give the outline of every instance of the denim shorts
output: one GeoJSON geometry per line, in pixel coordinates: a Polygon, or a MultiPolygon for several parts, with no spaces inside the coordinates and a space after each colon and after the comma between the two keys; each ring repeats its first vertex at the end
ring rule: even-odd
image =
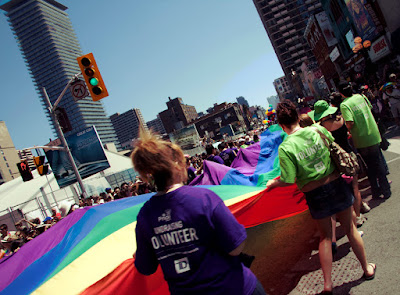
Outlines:
{"type": "Polygon", "coordinates": [[[313,219],[320,219],[325,218],[331,216],[348,208],[354,203],[354,197],[350,185],[345,182],[341,176],[335,180],[327,184],[305,193],[307,204],[309,207],[310,212],[313,219]]]}

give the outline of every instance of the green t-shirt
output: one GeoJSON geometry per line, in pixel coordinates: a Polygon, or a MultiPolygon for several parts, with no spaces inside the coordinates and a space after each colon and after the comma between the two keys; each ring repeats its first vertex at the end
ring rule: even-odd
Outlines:
{"type": "Polygon", "coordinates": [[[342,115],[346,122],[354,122],[354,125],[350,131],[352,135],[353,141],[356,148],[363,148],[375,145],[381,143],[381,138],[378,127],[374,118],[371,111],[372,106],[370,102],[362,96],[358,94],[356,94],[347,98],[341,103],[340,108],[342,115]]]}
{"type": "MultiPolygon", "coordinates": [[[[328,149],[325,145],[319,133],[318,132],[309,127],[305,127],[290,135],[286,139],[280,146],[278,150],[281,172],[281,180],[286,183],[296,183],[300,189],[306,184],[314,180],[318,180],[331,174],[335,169],[334,163],[331,160],[330,153],[328,149]]],[[[312,126],[316,127],[324,133],[330,141],[334,141],[334,139],[330,133],[330,132],[320,125],[315,124],[312,126]]]]}

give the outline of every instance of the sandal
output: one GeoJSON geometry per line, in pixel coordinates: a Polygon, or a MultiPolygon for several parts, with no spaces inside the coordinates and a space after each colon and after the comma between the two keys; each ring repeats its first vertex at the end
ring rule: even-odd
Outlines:
{"type": "Polygon", "coordinates": [[[376,270],[377,268],[375,264],[371,263],[367,264],[370,265],[371,265],[373,269],[373,271],[374,271],[372,275],[368,276],[364,273],[363,278],[366,280],[373,280],[375,276],[376,270]]]}

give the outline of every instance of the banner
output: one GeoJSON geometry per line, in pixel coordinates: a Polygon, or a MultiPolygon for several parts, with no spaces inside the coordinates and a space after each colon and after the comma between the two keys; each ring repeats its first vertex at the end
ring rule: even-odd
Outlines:
{"type": "Polygon", "coordinates": [[[366,0],[345,0],[346,5],[352,17],[358,33],[360,37],[364,40],[368,40],[372,41],[376,36],[377,38],[378,33],[377,29],[370,15],[365,7],[366,0]]]}
{"type": "MultiPolygon", "coordinates": [[[[100,139],[94,126],[93,126],[84,130],[66,137],[66,140],[74,160],[82,179],[90,176],[111,167],[104,152],[100,139]]],[[[65,151],[55,151],[46,151],[45,153],[58,184],[60,188],[70,185],[78,181],[77,180],[71,164],[65,151]]]]}

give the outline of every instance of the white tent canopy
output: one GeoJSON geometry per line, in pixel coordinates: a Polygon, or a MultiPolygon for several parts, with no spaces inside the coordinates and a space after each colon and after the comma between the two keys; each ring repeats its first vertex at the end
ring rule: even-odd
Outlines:
{"type": "MultiPolygon", "coordinates": [[[[74,203],[74,196],[77,197],[80,190],[76,184],[60,189],[55,178],[53,173],[49,173],[47,176],[40,176],[36,170],[32,172],[34,179],[24,183],[21,176],[0,186],[0,215],[4,215],[6,211],[20,209],[25,213],[33,210],[33,208],[38,208],[38,200],[46,206],[42,191],[44,192],[52,206],[59,200],[68,199],[74,203]]],[[[105,150],[106,156],[110,165],[110,168],[84,179],[84,184],[90,186],[100,187],[102,191],[110,185],[104,177],[112,174],[132,168],[132,164],[130,158],[105,150]]],[[[33,217],[38,214],[30,214],[33,217]]]]}

